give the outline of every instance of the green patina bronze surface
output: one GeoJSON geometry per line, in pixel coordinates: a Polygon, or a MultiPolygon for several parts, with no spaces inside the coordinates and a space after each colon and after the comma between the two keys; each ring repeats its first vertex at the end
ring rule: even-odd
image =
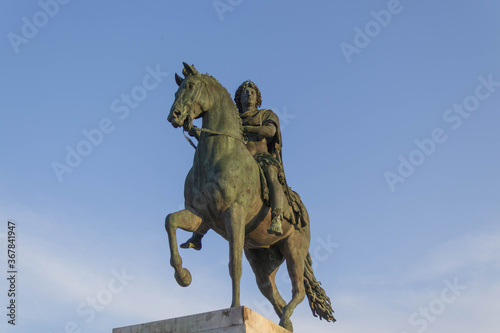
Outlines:
{"type": "Polygon", "coordinates": [[[281,137],[278,117],[270,110],[259,110],[262,101],[257,87],[250,80],[241,85],[235,96],[236,106],[227,90],[214,78],[206,74],[200,74],[194,67],[184,63],[183,78],[176,74],[176,81],[179,86],[168,119],[174,127],[181,127],[199,140],[192,167],[187,176],[184,189],[185,209],[167,216],[165,226],[169,239],[171,258],[170,262],[175,271],[175,277],[180,286],[188,286],[191,281],[191,273],[182,266],[182,260],[178,251],[176,232],[178,228],[199,234],[201,249],[201,235],[211,228],[229,242],[229,272],[232,279],[232,307],[240,306],[240,282],[242,271],[242,256],[244,252],[256,276],[258,286],[263,294],[271,303],[280,319],[280,325],[292,331],[291,316],[295,308],[307,295],[313,315],[331,321],[335,321],[330,300],[314,276],[311,258],[309,254],[310,234],[308,213],[298,194],[290,189],[286,183],[281,156],[281,137]],[[275,283],[275,276],[278,269],[285,260],[292,283],[292,299],[287,304],[279,293],[275,283]],[[198,130],[193,127],[192,120],[202,118],[202,128],[198,130]],[[279,224],[279,231],[274,227],[279,224]]]}

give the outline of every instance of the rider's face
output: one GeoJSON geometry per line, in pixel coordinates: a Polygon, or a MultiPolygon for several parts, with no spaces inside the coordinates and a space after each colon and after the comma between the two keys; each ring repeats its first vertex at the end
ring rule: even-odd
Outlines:
{"type": "Polygon", "coordinates": [[[241,94],[240,100],[241,104],[248,107],[253,108],[256,106],[257,99],[257,95],[255,90],[254,89],[250,87],[245,87],[247,88],[244,88],[241,94]]]}

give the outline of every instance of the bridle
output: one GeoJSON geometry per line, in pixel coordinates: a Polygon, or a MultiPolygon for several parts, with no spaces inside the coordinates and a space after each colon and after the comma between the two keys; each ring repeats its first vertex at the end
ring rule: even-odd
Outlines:
{"type": "MultiPolygon", "coordinates": [[[[229,137],[239,141],[246,145],[247,143],[246,141],[239,137],[230,133],[226,133],[213,130],[205,128],[199,128],[192,124],[192,128],[197,131],[203,132],[216,135],[221,135],[229,137]]],[[[186,139],[191,145],[194,149],[197,149],[197,147],[189,137],[185,134],[186,130],[184,128],[183,130],[183,134],[186,139]]]]}

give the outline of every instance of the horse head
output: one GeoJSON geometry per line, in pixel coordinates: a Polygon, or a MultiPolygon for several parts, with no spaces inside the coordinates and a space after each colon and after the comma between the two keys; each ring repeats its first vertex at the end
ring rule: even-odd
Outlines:
{"type": "Polygon", "coordinates": [[[167,119],[175,128],[182,126],[185,130],[189,130],[192,126],[192,120],[203,116],[203,113],[210,109],[212,103],[207,90],[207,83],[203,76],[193,66],[183,62],[184,68],[182,72],[184,76],[184,79],[176,73],[175,76],[175,81],[179,87],[175,95],[175,99],[167,119]]]}

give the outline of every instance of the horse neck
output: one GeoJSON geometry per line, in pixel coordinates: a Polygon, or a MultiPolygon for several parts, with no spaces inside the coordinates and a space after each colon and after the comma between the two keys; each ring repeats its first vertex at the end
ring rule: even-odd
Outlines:
{"type": "Polygon", "coordinates": [[[235,106],[231,99],[230,94],[226,91],[216,91],[211,93],[215,98],[211,108],[205,112],[202,122],[202,127],[206,129],[230,135],[202,133],[199,144],[197,151],[198,158],[203,160],[212,164],[230,154],[236,149],[241,149],[244,144],[240,141],[234,138],[235,137],[243,139],[241,122],[235,106]]]}
{"type": "Polygon", "coordinates": [[[207,129],[229,134],[238,137],[242,137],[242,130],[241,119],[238,114],[238,113],[229,93],[223,86],[216,82],[207,89],[207,92],[212,99],[211,106],[205,113],[203,119],[203,127],[207,129]]]}
{"type": "Polygon", "coordinates": [[[203,118],[202,126],[207,129],[230,134],[234,136],[241,137],[242,132],[241,121],[237,113],[235,105],[230,98],[229,94],[226,92],[219,94],[215,93],[211,96],[218,96],[214,102],[210,110],[208,110],[203,118]],[[229,97],[229,100],[225,95],[226,93],[229,97]]]}

